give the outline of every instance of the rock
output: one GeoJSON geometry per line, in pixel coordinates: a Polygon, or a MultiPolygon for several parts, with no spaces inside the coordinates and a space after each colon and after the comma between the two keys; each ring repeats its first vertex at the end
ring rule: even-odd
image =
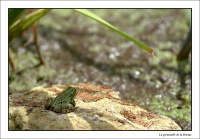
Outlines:
{"type": "Polygon", "coordinates": [[[70,85],[71,86],[78,87],[78,93],[75,100],[76,104],[76,109],[72,112],[66,114],[58,113],[45,109],[44,106],[48,98],[53,97],[62,92],[68,85],[54,85],[49,88],[36,87],[26,92],[20,93],[16,93],[9,96],[9,130],[181,130],[180,126],[179,126],[171,119],[165,116],[159,115],[146,110],[132,103],[123,101],[119,97],[115,92],[108,88],[101,86],[95,86],[88,84],[81,84],[77,85],[70,85]]]}

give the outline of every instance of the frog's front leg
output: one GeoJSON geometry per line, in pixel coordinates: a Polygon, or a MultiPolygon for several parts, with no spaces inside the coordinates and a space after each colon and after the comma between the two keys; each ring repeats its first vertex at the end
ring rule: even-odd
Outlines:
{"type": "Polygon", "coordinates": [[[67,113],[72,112],[75,108],[76,107],[72,104],[68,104],[64,103],[63,105],[62,103],[62,113],[67,113]]]}
{"type": "Polygon", "coordinates": [[[55,106],[50,108],[52,111],[59,113],[63,112],[62,111],[63,104],[56,104],[55,106]]]}
{"type": "Polygon", "coordinates": [[[70,100],[70,104],[71,104],[75,107],[76,104],[74,99],[72,99],[70,100]]]}

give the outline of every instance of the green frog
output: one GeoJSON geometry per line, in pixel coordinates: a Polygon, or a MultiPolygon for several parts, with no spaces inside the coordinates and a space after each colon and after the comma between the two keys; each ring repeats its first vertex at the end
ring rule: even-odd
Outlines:
{"type": "Polygon", "coordinates": [[[76,104],[74,99],[77,93],[77,88],[69,86],[68,86],[66,90],[65,90],[61,93],[55,98],[51,98],[47,100],[49,101],[45,104],[45,108],[49,110],[51,110],[58,113],[67,113],[72,112],[75,108],[75,106],[76,104]]]}

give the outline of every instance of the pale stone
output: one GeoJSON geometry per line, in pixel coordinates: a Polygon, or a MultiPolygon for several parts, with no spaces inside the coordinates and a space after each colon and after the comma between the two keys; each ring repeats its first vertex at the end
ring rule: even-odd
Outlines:
{"type": "Polygon", "coordinates": [[[181,130],[180,126],[179,126],[171,119],[165,116],[155,114],[144,109],[134,104],[121,100],[117,94],[113,91],[105,87],[99,86],[95,86],[88,84],[80,84],[78,85],[71,85],[69,86],[79,87],[77,96],[75,100],[76,104],[76,108],[75,111],[66,114],[58,113],[45,109],[44,106],[46,102],[49,97],[54,97],[58,94],[62,92],[68,85],[54,85],[49,88],[36,87],[26,92],[13,94],[9,96],[9,130],[181,130]]]}

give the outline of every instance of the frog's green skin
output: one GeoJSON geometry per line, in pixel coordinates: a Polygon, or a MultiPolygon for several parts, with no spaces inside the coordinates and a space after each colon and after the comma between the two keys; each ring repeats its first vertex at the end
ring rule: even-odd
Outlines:
{"type": "Polygon", "coordinates": [[[53,111],[59,113],[67,113],[73,111],[75,108],[75,103],[74,99],[77,93],[77,88],[76,88],[69,86],[68,86],[66,90],[65,90],[55,98],[50,98],[46,104],[45,103],[45,108],[53,111]]]}

